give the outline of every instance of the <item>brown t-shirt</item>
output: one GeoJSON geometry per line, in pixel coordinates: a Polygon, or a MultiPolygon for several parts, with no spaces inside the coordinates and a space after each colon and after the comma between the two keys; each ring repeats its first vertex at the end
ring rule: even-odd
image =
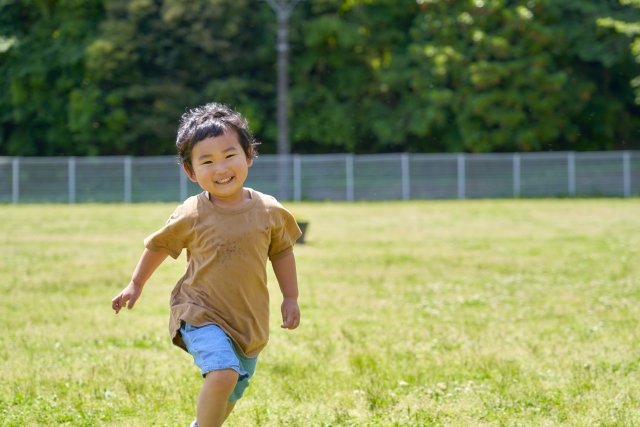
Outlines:
{"type": "Polygon", "coordinates": [[[292,253],[294,243],[301,233],[293,216],[275,198],[247,188],[251,195],[250,203],[238,209],[224,209],[213,204],[204,192],[188,199],[176,209],[167,222],[166,226],[145,239],[146,248],[155,252],[164,251],[174,258],[179,256],[183,248],[187,250],[187,261],[186,272],[172,291],[170,303],[171,311],[169,328],[173,343],[186,350],[179,332],[181,320],[198,327],[215,323],[230,336],[240,351],[247,357],[255,357],[267,345],[269,334],[269,297],[267,287],[266,262],[280,259],[292,253]]]}

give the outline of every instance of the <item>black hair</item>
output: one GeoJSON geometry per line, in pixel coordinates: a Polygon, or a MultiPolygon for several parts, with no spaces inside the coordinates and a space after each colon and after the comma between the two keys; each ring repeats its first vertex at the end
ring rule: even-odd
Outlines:
{"type": "Polygon", "coordinates": [[[248,121],[238,112],[223,104],[217,103],[207,103],[207,104],[190,110],[182,115],[177,133],[176,143],[179,161],[189,172],[194,173],[191,161],[191,153],[195,144],[209,137],[217,137],[229,132],[234,132],[247,158],[257,158],[257,147],[260,143],[254,137],[248,126],[248,121]]]}

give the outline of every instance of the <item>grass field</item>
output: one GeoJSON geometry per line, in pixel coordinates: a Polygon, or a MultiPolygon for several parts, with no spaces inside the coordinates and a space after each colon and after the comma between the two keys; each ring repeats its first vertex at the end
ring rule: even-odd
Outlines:
{"type": "MultiPolygon", "coordinates": [[[[272,338],[260,359],[255,379],[226,425],[233,426],[640,426],[640,200],[544,200],[416,202],[339,204],[305,203],[288,206],[311,221],[306,245],[296,246],[301,294],[302,326],[294,332],[279,329],[279,293],[269,266],[272,297],[272,338]]],[[[184,255],[177,261],[167,260],[148,284],[134,310],[113,315],[109,300],[127,284],[141,251],[143,238],[162,225],[173,210],[174,204],[140,205],[38,205],[0,206],[0,325],[0,426],[187,426],[194,418],[195,401],[202,380],[189,355],[170,345],[167,329],[169,293],[184,269],[184,255]]]]}

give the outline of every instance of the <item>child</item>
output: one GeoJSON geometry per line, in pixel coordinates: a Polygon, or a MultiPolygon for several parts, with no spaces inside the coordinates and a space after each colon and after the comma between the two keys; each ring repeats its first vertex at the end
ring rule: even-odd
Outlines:
{"type": "Polygon", "coordinates": [[[182,167],[190,179],[200,185],[205,192],[188,199],[174,211],[164,227],[145,239],[145,249],[128,286],[111,301],[116,314],[125,307],[133,308],[146,282],[168,255],[177,258],[183,249],[187,250],[186,272],[173,289],[170,301],[171,312],[169,330],[174,344],[189,352],[205,377],[197,402],[197,420],[190,426],[205,427],[221,426],[248,385],[255,369],[258,354],[268,344],[269,306],[267,286],[266,261],[270,259],[283,296],[281,308],[283,320],[282,328],[295,329],[299,324],[298,289],[293,245],[301,234],[293,216],[272,197],[243,186],[259,144],[253,137],[246,121],[240,114],[221,104],[211,103],[183,114],[176,141],[182,167]]]}

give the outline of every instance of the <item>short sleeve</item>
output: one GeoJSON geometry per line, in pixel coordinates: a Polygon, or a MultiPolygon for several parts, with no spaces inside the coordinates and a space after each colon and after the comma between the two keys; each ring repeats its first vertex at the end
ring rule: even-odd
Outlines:
{"type": "Polygon", "coordinates": [[[295,219],[291,213],[281,206],[277,211],[278,217],[271,231],[271,241],[269,247],[269,258],[272,262],[277,260],[283,258],[293,252],[293,247],[296,241],[302,234],[295,219]]]}
{"type": "Polygon", "coordinates": [[[144,241],[145,246],[149,251],[158,252],[162,251],[167,253],[174,259],[178,258],[183,248],[185,248],[188,237],[192,229],[191,219],[187,212],[185,205],[180,205],[169,218],[165,226],[149,236],[144,241]]]}

